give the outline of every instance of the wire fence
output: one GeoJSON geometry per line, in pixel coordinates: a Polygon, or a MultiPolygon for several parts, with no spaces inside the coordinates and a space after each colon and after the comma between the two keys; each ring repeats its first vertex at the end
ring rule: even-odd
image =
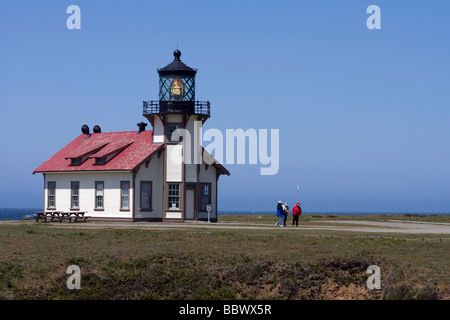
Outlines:
{"type": "Polygon", "coordinates": [[[88,233],[91,233],[91,230],[87,229],[82,229],[84,230],[79,229],[81,230],[56,230],[52,232],[50,231],[16,231],[0,232],[0,237],[17,237],[38,236],[56,236],[67,235],[65,236],[72,235],[84,235],[88,233]]]}

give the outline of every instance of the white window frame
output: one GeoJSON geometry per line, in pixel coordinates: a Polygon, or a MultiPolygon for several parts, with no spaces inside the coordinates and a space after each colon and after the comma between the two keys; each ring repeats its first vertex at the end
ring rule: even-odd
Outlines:
{"type": "Polygon", "coordinates": [[[168,209],[171,210],[180,210],[181,198],[181,188],[180,183],[169,183],[168,186],[168,209]],[[174,201],[176,205],[177,202],[179,206],[173,206],[174,201]],[[172,186],[176,186],[176,188],[171,188],[172,186]]]}
{"type": "Polygon", "coordinates": [[[95,181],[95,209],[99,210],[103,210],[104,208],[104,181],[95,181]],[[101,205],[99,205],[99,204],[99,199],[101,203],[101,205]],[[99,186],[101,186],[101,189],[99,189],[99,186]]]}

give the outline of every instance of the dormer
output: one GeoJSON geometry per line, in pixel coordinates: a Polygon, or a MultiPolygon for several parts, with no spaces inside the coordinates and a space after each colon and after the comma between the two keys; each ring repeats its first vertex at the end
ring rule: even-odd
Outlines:
{"type": "Polygon", "coordinates": [[[91,155],[89,158],[94,158],[95,160],[95,165],[104,165],[123,151],[133,143],[135,142],[133,141],[120,141],[118,142],[114,142],[110,143],[105,147],[96,153],[91,155]]]}
{"type": "Polygon", "coordinates": [[[70,162],[70,166],[79,166],[89,159],[92,155],[96,153],[108,144],[108,142],[103,143],[91,144],[90,144],[70,154],[65,157],[66,160],[70,159],[71,163],[70,162]]]}

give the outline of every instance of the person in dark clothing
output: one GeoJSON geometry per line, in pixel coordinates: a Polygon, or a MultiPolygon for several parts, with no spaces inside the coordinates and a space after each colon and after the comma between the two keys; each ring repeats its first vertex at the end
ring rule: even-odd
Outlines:
{"type": "Polygon", "coordinates": [[[282,227],[283,225],[282,226],[283,213],[283,209],[282,202],[280,201],[278,201],[277,208],[277,214],[278,220],[276,224],[278,226],[282,227]]]}
{"type": "Polygon", "coordinates": [[[293,221],[292,225],[294,226],[294,223],[297,227],[298,225],[298,221],[300,216],[302,212],[300,205],[300,203],[298,203],[293,207],[292,211],[293,217],[293,221]]]}
{"type": "Polygon", "coordinates": [[[289,207],[287,202],[286,201],[283,207],[283,223],[284,227],[286,227],[286,223],[287,217],[289,213],[289,207]]]}

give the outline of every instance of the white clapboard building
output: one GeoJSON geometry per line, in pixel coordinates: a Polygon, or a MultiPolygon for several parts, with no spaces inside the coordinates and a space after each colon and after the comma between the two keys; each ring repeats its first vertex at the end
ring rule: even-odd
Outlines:
{"type": "Polygon", "coordinates": [[[152,221],[163,221],[208,220],[208,208],[210,221],[217,221],[218,183],[219,176],[231,173],[201,148],[199,136],[202,124],[210,117],[210,102],[195,101],[195,78],[197,70],[189,67],[180,60],[181,53],[177,49],[174,53],[174,61],[165,67],[158,70],[159,76],[159,101],[143,101],[143,115],[152,125],[152,130],[146,130],[146,123],[142,122],[138,124],[138,130],[122,132],[101,132],[100,127],[95,126],[92,133],[85,124],[82,128],[82,134],[76,138],[36,169],[32,173],[42,173],[44,178],[44,212],[87,212],[91,220],[152,221]]]}

